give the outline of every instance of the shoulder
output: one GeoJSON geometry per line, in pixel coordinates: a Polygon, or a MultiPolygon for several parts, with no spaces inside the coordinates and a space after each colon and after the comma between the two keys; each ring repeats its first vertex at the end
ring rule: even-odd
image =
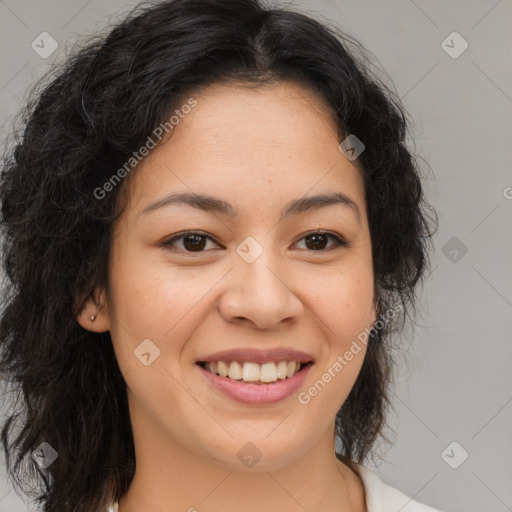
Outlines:
{"type": "Polygon", "coordinates": [[[406,495],[397,489],[390,486],[383,482],[375,472],[364,466],[357,464],[351,464],[352,469],[359,475],[365,489],[367,508],[367,512],[442,512],[436,509],[416,501],[406,495]]]}

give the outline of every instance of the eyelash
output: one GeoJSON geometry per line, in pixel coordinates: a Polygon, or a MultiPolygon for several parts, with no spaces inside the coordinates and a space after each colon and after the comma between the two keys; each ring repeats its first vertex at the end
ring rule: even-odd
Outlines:
{"type": "MultiPolygon", "coordinates": [[[[311,250],[305,249],[309,252],[327,252],[334,249],[344,247],[348,247],[350,244],[340,236],[328,231],[320,230],[307,233],[298,241],[301,241],[310,236],[315,235],[326,235],[334,240],[334,245],[327,249],[311,250]]],[[[186,236],[196,235],[207,238],[218,244],[214,238],[202,232],[196,231],[187,231],[172,237],[171,239],[165,241],[160,244],[161,247],[173,249],[172,244],[178,240],[188,237],[186,236]]],[[[205,250],[199,251],[190,251],[184,250],[185,253],[190,254],[200,254],[206,252],[205,250]]]]}

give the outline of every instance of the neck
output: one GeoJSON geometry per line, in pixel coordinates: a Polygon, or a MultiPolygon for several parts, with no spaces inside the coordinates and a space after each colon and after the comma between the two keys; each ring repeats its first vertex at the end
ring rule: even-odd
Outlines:
{"type": "Polygon", "coordinates": [[[249,469],[242,470],[238,467],[228,466],[199,450],[191,452],[162,432],[145,424],[142,429],[133,428],[136,451],[136,472],[127,492],[119,501],[119,512],[193,512],[207,509],[211,512],[259,512],[263,510],[270,512],[290,512],[300,510],[330,512],[366,512],[364,489],[358,476],[345,464],[336,459],[334,452],[334,433],[327,433],[316,446],[300,455],[291,457],[287,463],[276,465],[274,469],[268,470],[259,468],[257,463],[249,469]]]}

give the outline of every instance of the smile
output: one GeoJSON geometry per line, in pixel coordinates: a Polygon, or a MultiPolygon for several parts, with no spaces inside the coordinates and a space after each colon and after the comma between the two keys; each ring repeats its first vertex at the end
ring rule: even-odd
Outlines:
{"type": "Polygon", "coordinates": [[[211,362],[199,362],[201,366],[215,375],[234,380],[241,381],[248,383],[262,384],[271,383],[288,378],[292,378],[295,375],[307,364],[311,364],[311,362],[307,363],[302,363],[298,361],[289,361],[271,362],[260,364],[254,362],[222,361],[213,361],[211,362]]]}
{"type": "Polygon", "coordinates": [[[278,402],[287,398],[297,391],[306,377],[313,362],[302,363],[295,361],[289,361],[269,362],[260,364],[252,362],[227,361],[214,361],[206,362],[202,361],[196,364],[208,382],[215,390],[236,401],[248,404],[269,404],[278,402]]]}

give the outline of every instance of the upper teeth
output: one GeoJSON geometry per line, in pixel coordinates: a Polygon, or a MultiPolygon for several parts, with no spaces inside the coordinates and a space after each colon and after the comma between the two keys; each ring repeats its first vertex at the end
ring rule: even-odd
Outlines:
{"type": "Polygon", "coordinates": [[[244,362],[240,363],[236,361],[229,362],[221,361],[215,362],[207,362],[205,366],[211,373],[218,374],[222,377],[226,377],[236,380],[242,380],[248,382],[274,382],[280,379],[290,378],[298,372],[300,368],[300,362],[294,361],[281,361],[277,363],[272,362],[261,364],[250,362],[244,362]]]}

